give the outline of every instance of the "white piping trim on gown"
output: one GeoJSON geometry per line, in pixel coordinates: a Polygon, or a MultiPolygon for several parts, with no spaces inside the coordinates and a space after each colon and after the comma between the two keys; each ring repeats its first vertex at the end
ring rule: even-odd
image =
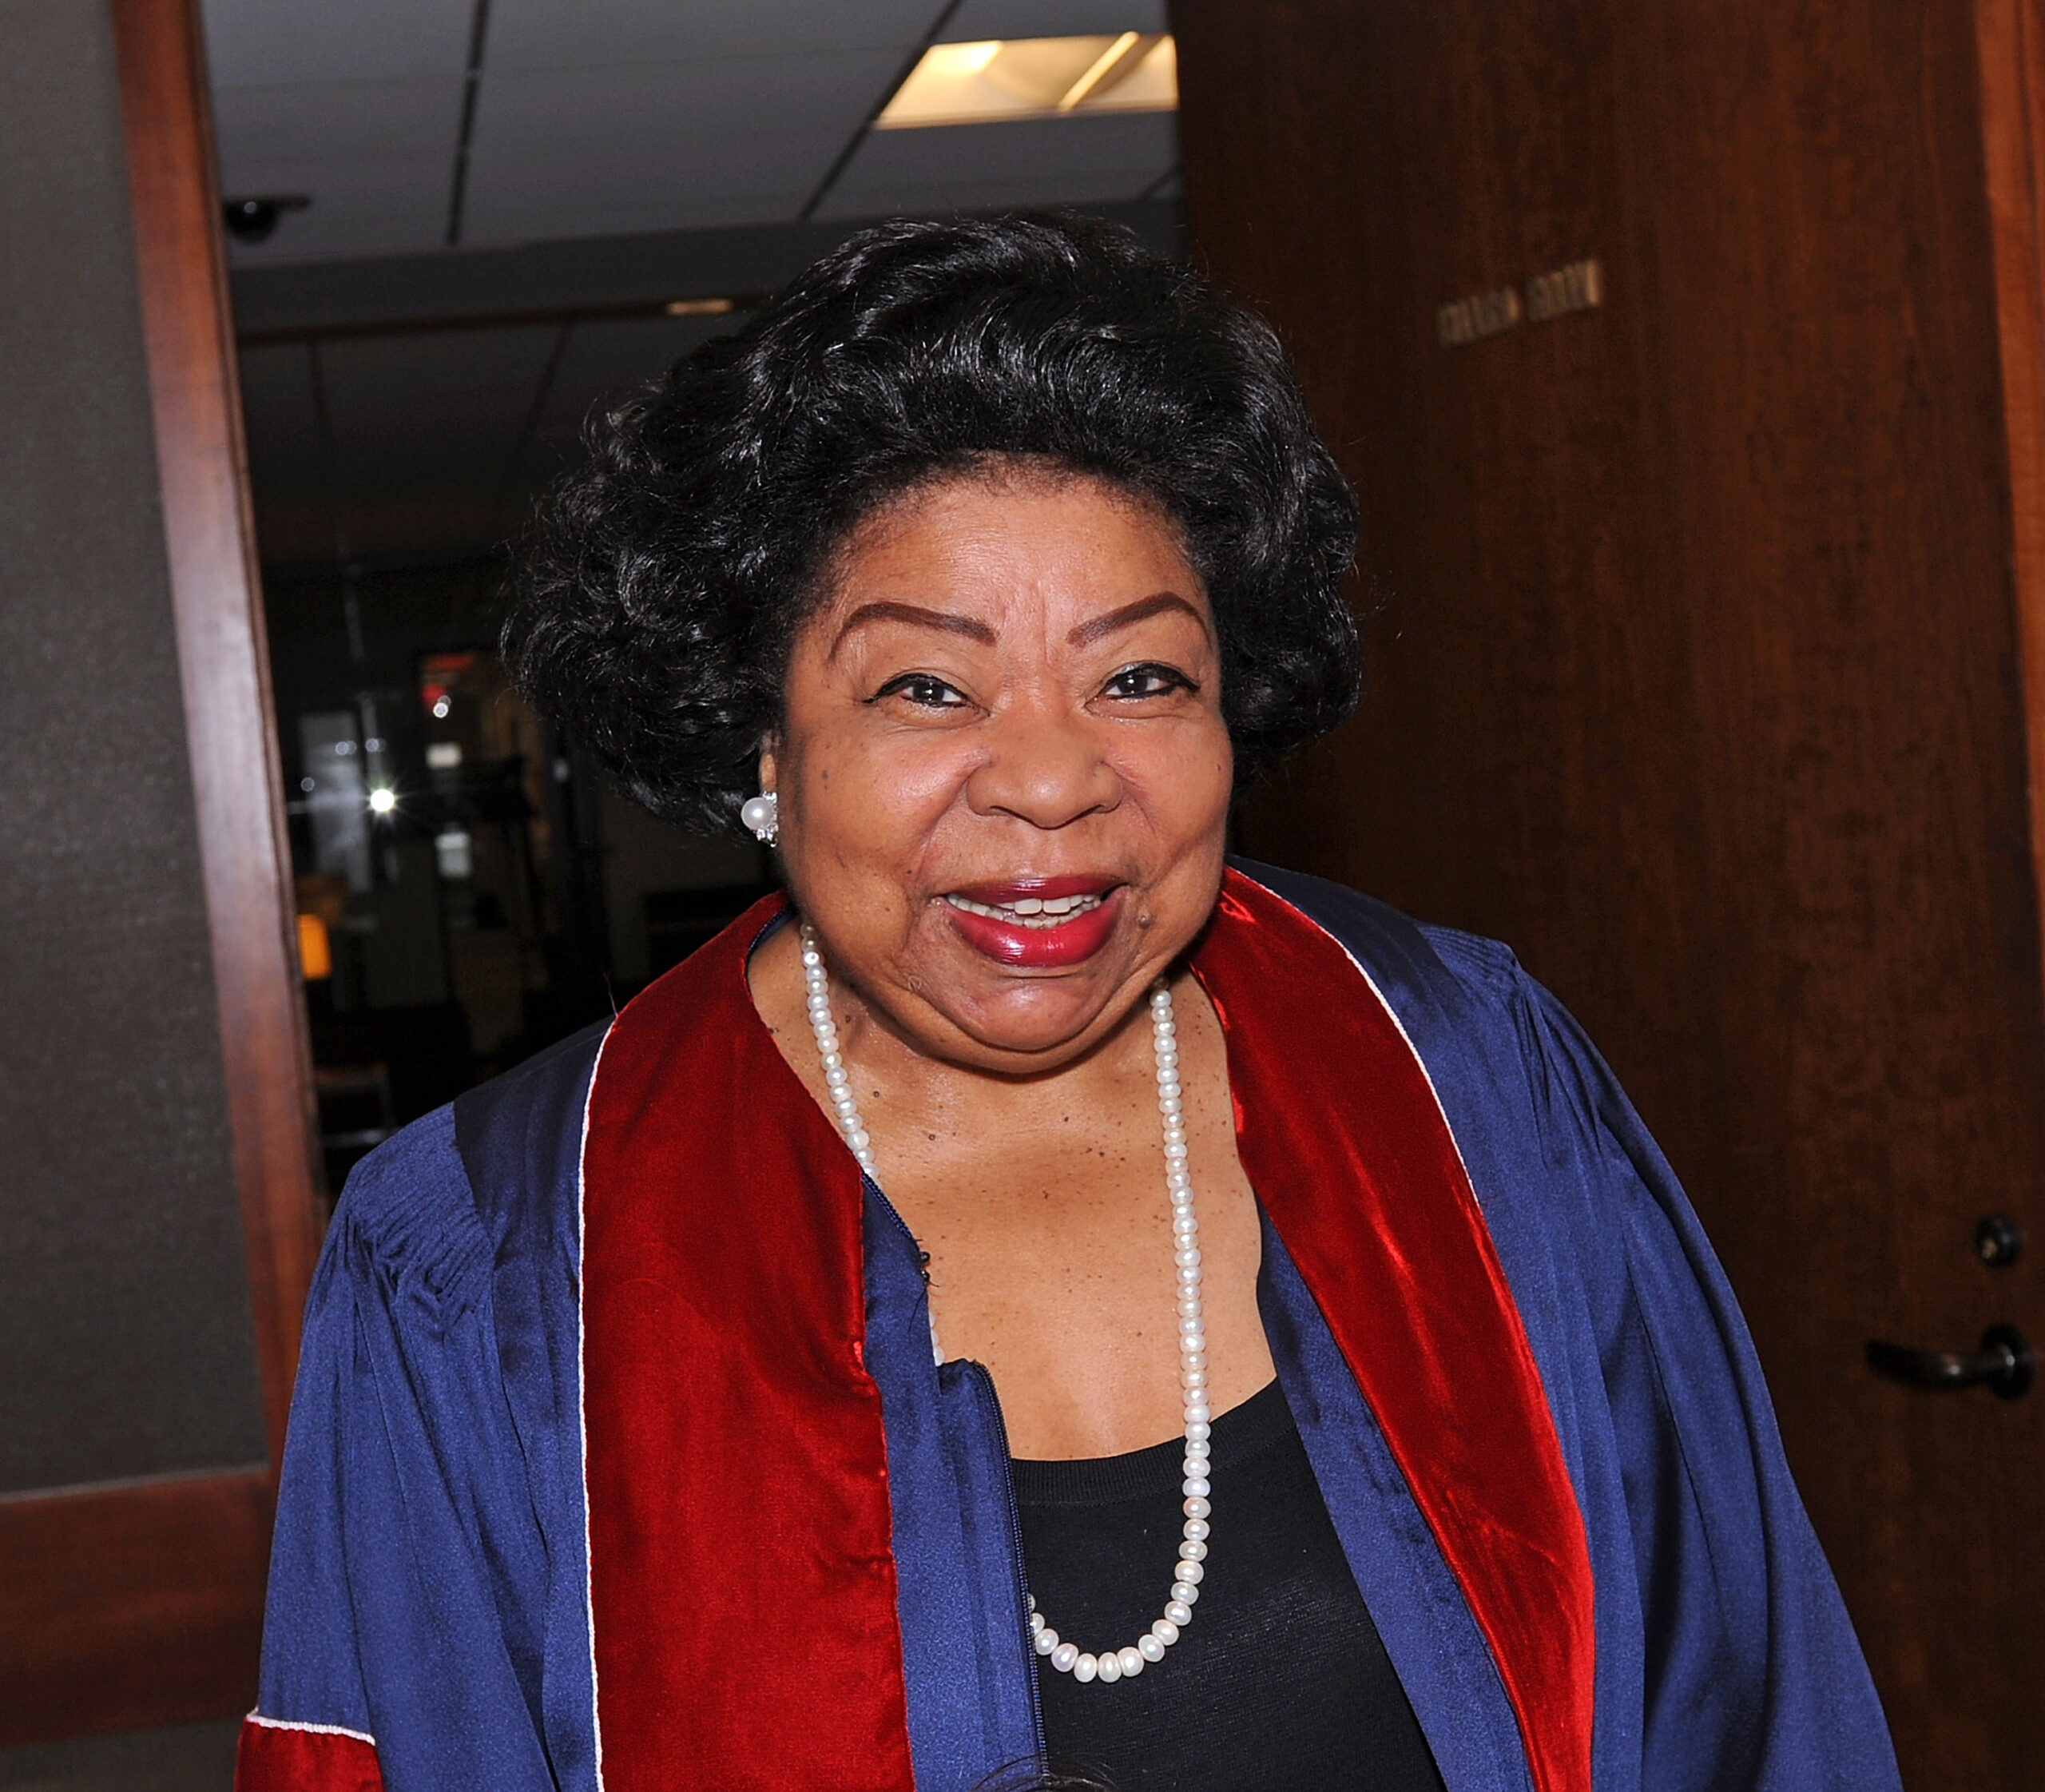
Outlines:
{"type": "Polygon", "coordinates": [[[341,1726],[277,1718],[264,1715],[259,1711],[252,1711],[246,1715],[245,1722],[264,1728],[343,1737],[375,1746],[375,1738],[369,1734],[341,1726]]]}
{"type": "Polygon", "coordinates": [[[585,1160],[594,1093],[604,1051],[607,1047],[611,1029],[607,1029],[593,1065],[585,1102],[578,1158],[576,1267],[577,1342],[577,1402],[582,1488],[584,1497],[585,1600],[592,1703],[593,1770],[598,1792],[603,1792],[604,1779],[601,1722],[598,1713],[594,1604],[594,1569],[588,1479],[586,1353],[583,1268],[586,1226],[585,1160]]]}

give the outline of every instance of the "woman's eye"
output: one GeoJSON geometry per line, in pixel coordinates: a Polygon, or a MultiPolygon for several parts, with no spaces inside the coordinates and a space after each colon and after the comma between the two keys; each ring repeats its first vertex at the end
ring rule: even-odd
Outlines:
{"type": "Polygon", "coordinates": [[[1108,680],[1104,694],[1127,700],[1161,697],[1178,690],[1195,691],[1199,687],[1187,676],[1170,666],[1154,663],[1146,663],[1123,669],[1108,680]]]}
{"type": "Polygon", "coordinates": [[[888,681],[870,701],[876,703],[887,697],[899,696],[917,706],[931,709],[949,709],[963,706],[967,700],[955,687],[932,675],[911,673],[888,681]]]}

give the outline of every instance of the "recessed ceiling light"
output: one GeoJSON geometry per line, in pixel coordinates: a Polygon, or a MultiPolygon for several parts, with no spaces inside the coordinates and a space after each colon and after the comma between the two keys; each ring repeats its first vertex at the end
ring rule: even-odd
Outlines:
{"type": "Polygon", "coordinates": [[[1112,35],[991,40],[935,46],[926,52],[876,120],[876,129],[892,129],[1113,113],[1166,111],[1177,108],[1175,44],[1170,35],[1130,31],[1112,35]]]}
{"type": "Polygon", "coordinates": [[[665,308],[666,315],[677,317],[724,316],[735,310],[735,302],[728,296],[681,300],[669,302],[665,308]]]}

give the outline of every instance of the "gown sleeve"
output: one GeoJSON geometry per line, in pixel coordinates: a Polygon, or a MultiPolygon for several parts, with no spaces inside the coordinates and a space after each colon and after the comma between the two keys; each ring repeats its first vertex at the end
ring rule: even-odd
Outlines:
{"type": "Polygon", "coordinates": [[[491,1246],[475,1210],[444,1111],[401,1134],[357,1167],[340,1204],[312,1287],[281,1483],[266,1615],[259,1703],[242,1730],[237,1792],[552,1792],[539,1715],[537,1625],[529,1590],[544,1580],[540,1544],[514,1428],[510,1423],[490,1314],[491,1246]]]}
{"type": "Polygon", "coordinates": [[[1673,1172],[1598,1052],[1560,1003],[1527,979],[1551,1122],[1570,1135],[1558,1142],[1586,1183],[1577,1251],[1592,1269],[1602,1369],[1622,1471],[1642,1619],[1641,1786],[1660,1792],[1895,1792],[1900,1783],[1884,1720],[1850,1621],[1789,1470],[1761,1366],[1728,1281],[1673,1172]]]}

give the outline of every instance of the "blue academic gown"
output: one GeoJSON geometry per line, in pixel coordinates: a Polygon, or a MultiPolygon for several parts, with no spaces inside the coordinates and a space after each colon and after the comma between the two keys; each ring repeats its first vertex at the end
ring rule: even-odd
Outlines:
{"type": "MultiPolygon", "coordinates": [[[[1415,923],[1348,889],[1265,868],[1237,866],[1230,885],[1253,910],[1332,941],[1392,1016],[1437,1100],[1534,1366],[1584,1559],[1594,1649],[1580,1651],[1587,1714],[1580,1766],[1536,1766],[1530,1743],[1529,1669],[1503,1661],[1443,1544],[1444,1493],[1387,1432],[1288,1243],[1267,1215],[1259,1297],[1277,1371],[1349,1563],[1451,1792],[1885,1792],[1898,1782],[1881,1713],[1835,1585],[1789,1477],[1757,1361],[1729,1286],[1674,1177],[1594,1050],[1563,1008],[1497,944],[1415,923]]],[[[594,1079],[614,1074],[597,1028],[410,1127],[359,1166],[338,1207],[314,1282],[284,1472],[257,1709],[244,1733],[241,1787],[511,1792],[679,1784],[622,1718],[597,1720],[599,1640],[602,1574],[594,1571],[586,1389],[606,1369],[583,1358],[585,1162],[594,1079]]],[[[856,1645],[886,1652],[920,1792],[963,1792],[1042,1747],[1007,1451],[991,1381],[976,1365],[933,1362],[916,1246],[875,1186],[856,1182],[864,1363],[881,1414],[893,1640],[856,1645]]],[[[736,1728],[686,1759],[715,1762],[703,1784],[787,1785],[774,1742],[736,1728]]],[[[862,1739],[816,1785],[899,1785],[903,1772],[862,1739]]],[[[643,1588],[649,1614],[687,1608],[717,1552],[698,1551],[677,1583],[643,1588]]],[[[683,1683],[649,1710],[685,1742],[697,1722],[683,1683]]],[[[1481,1420],[1486,1362],[1459,1366],[1481,1420]]],[[[728,1706],[707,1699],[701,1726],[733,1723],[728,1706]]]]}

